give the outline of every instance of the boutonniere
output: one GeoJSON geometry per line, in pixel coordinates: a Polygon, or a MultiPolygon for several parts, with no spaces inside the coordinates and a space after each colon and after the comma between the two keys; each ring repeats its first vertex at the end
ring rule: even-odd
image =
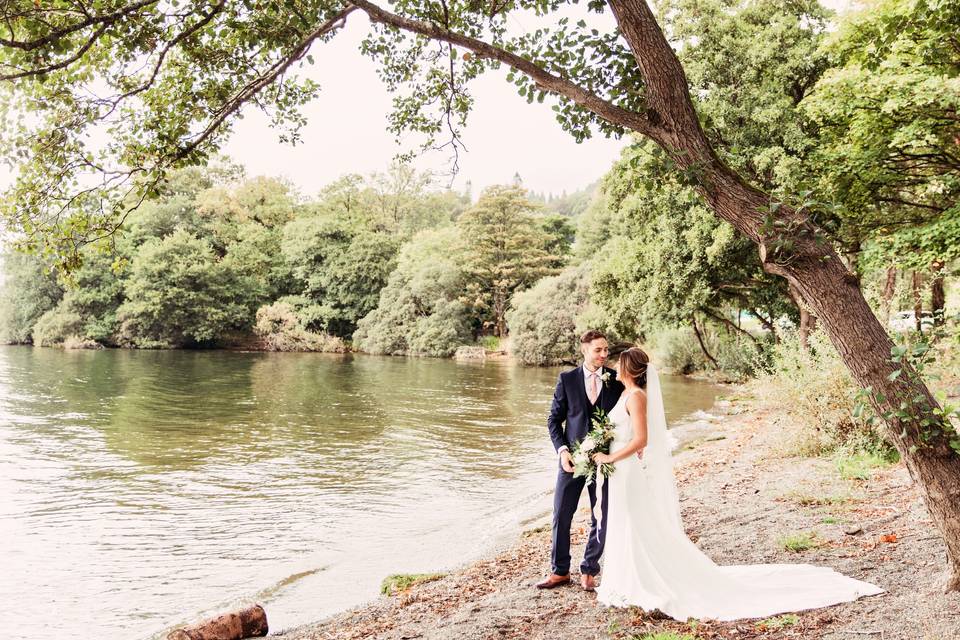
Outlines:
{"type": "Polygon", "coordinates": [[[607,386],[611,379],[611,372],[608,371],[604,371],[599,377],[605,387],[607,386]]]}

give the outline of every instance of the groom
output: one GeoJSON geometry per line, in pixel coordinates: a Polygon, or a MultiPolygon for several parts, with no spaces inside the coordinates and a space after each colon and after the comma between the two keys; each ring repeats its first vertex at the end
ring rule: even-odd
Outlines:
{"type": "MultiPolygon", "coordinates": [[[[607,414],[615,406],[624,387],[616,380],[614,371],[603,366],[609,355],[609,347],[605,336],[600,331],[588,331],[581,336],[581,351],[584,361],[582,366],[560,374],[548,419],[548,431],[559,458],[559,467],[555,492],[552,534],[551,574],[535,586],[544,590],[570,583],[570,527],[587,478],[573,478],[574,471],[570,449],[584,438],[591,428],[591,418],[598,409],[607,414]]],[[[588,591],[593,591],[596,585],[595,577],[600,571],[599,561],[603,551],[606,528],[597,535],[597,519],[591,515],[592,523],[583,561],[580,566],[582,587],[588,591]]],[[[596,501],[596,482],[587,486],[592,509],[596,501]]],[[[605,509],[607,501],[605,496],[602,503],[605,509]]],[[[606,495],[606,483],[602,491],[606,495]]]]}

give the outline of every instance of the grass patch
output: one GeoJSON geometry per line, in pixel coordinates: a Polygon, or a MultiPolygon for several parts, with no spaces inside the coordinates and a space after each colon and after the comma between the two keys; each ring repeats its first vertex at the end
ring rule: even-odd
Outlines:
{"type": "Polygon", "coordinates": [[[500,350],[500,338],[496,336],[481,336],[477,341],[478,346],[480,346],[489,351],[496,351],[500,350]]]}
{"type": "Polygon", "coordinates": [[[777,544],[785,550],[796,553],[808,550],[816,547],[821,544],[816,532],[812,531],[806,532],[801,532],[784,535],[777,539],[777,544]]]}
{"type": "Polygon", "coordinates": [[[783,498],[802,506],[812,507],[827,506],[837,506],[849,502],[852,498],[847,495],[836,495],[822,496],[793,491],[784,495],[783,498]]]}
{"type": "Polygon", "coordinates": [[[786,614],[759,621],[756,625],[759,630],[765,630],[782,629],[786,627],[793,626],[799,622],[799,616],[792,614],[786,614]]]}
{"type": "Polygon", "coordinates": [[[866,452],[848,453],[840,452],[833,457],[836,468],[842,478],[849,480],[861,480],[865,481],[870,479],[872,471],[876,469],[886,467],[898,461],[898,456],[894,454],[882,454],[874,452],[866,452]]]}
{"type": "Polygon", "coordinates": [[[545,524],[538,527],[528,529],[522,532],[522,537],[529,537],[534,536],[538,534],[546,532],[551,530],[552,526],[551,524],[545,524]]]}
{"type": "Polygon", "coordinates": [[[656,633],[632,636],[630,640],[697,640],[694,636],[687,634],[679,634],[672,632],[660,632],[656,633]]]}
{"type": "Polygon", "coordinates": [[[425,573],[423,574],[394,574],[385,578],[381,584],[380,590],[383,595],[393,595],[407,590],[416,585],[439,580],[447,574],[439,573],[425,573]]]}
{"type": "Polygon", "coordinates": [[[826,524],[839,524],[842,522],[838,518],[831,516],[826,516],[821,519],[821,523],[826,524]]]}

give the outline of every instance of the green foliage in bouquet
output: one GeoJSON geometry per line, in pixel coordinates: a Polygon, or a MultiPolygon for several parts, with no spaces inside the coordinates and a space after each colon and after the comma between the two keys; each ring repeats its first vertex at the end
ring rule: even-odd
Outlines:
{"type": "MultiPolygon", "coordinates": [[[[609,453],[614,436],[615,428],[606,413],[598,408],[591,419],[591,429],[582,441],[575,445],[572,454],[574,469],[574,477],[585,477],[588,485],[594,481],[597,471],[597,465],[591,457],[596,453],[609,453]]],[[[607,463],[600,465],[599,471],[606,477],[612,474],[615,469],[614,464],[607,463]]]]}

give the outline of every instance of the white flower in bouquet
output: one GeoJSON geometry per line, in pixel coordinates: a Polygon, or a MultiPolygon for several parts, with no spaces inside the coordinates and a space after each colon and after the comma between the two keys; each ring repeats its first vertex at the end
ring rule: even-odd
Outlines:
{"type": "MultiPolygon", "coordinates": [[[[584,440],[575,445],[572,455],[574,467],[574,477],[585,477],[588,484],[593,482],[598,470],[598,465],[592,460],[592,454],[597,452],[609,454],[614,435],[614,427],[605,413],[598,409],[591,420],[591,428],[584,440]]],[[[614,464],[603,464],[599,466],[599,472],[608,477],[615,469],[614,464]]]]}

